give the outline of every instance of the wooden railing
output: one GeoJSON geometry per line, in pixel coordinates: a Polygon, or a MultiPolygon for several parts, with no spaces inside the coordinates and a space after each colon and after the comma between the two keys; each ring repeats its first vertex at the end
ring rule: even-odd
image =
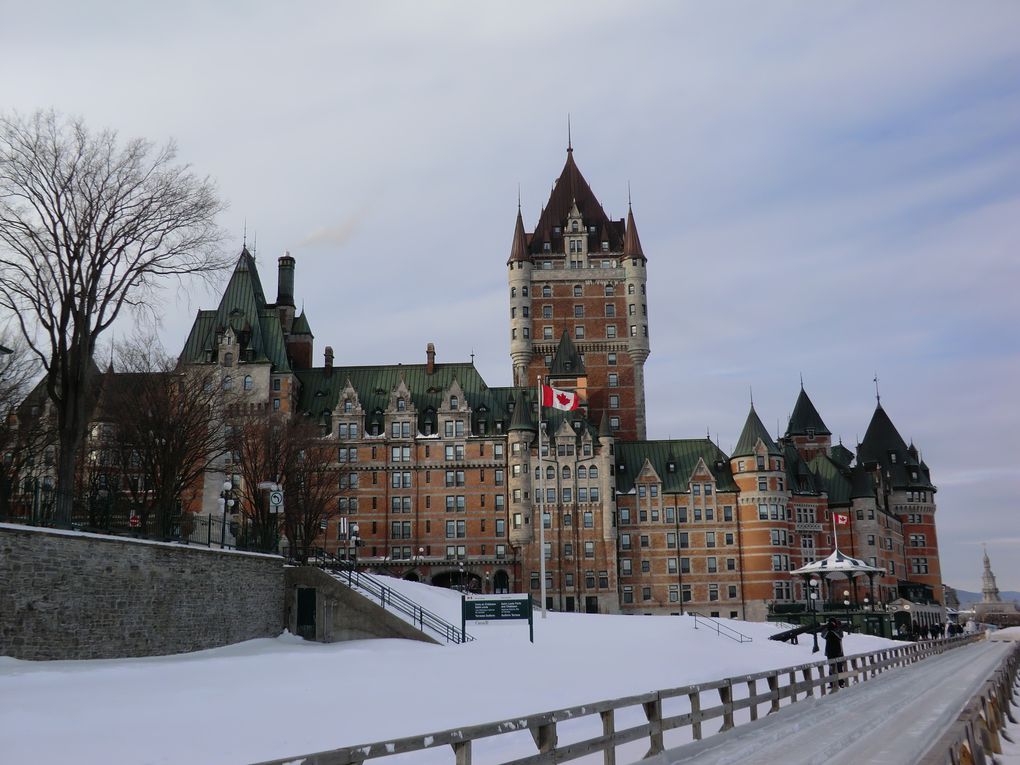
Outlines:
{"type": "Polygon", "coordinates": [[[648,757],[664,751],[663,733],[688,726],[695,741],[703,738],[705,721],[722,720],[718,733],[736,726],[735,713],[748,709],[751,722],[759,717],[761,705],[768,705],[766,714],[778,711],[784,703],[790,704],[811,696],[837,692],[844,686],[864,682],[891,668],[904,666],[982,638],[972,635],[947,639],[913,643],[829,661],[825,660],[722,680],[662,690],[462,728],[272,760],[259,765],[281,765],[300,761],[304,765],[358,765],[367,760],[449,746],[453,751],[455,765],[472,765],[472,745],[477,740],[520,731],[529,731],[539,753],[509,761],[504,765],[535,765],[564,762],[601,752],[604,765],[615,765],[617,746],[644,739],[649,740],[648,757]],[[557,723],[597,716],[600,720],[602,735],[558,746],[557,723]],[[640,707],[647,722],[621,730],[616,730],[616,711],[631,707],[640,707]],[[664,716],[664,705],[683,708],[664,716]],[[835,672],[837,663],[845,664],[842,672],[835,672]]]}
{"type": "Polygon", "coordinates": [[[968,702],[952,726],[933,744],[919,761],[920,765],[960,765],[964,763],[985,763],[994,761],[992,755],[1002,753],[1001,734],[1008,721],[1015,723],[1010,705],[1015,699],[1015,687],[1020,666],[1020,643],[1014,643],[1012,648],[999,665],[990,673],[977,692],[968,702]]]}

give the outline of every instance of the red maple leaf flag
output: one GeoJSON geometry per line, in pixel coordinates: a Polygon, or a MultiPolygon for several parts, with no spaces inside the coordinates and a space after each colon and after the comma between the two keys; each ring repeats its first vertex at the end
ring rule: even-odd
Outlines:
{"type": "Polygon", "coordinates": [[[833,515],[834,521],[836,525],[849,525],[849,514],[834,513],[833,515]]]}
{"type": "Polygon", "coordinates": [[[542,406],[549,407],[565,411],[577,410],[579,403],[576,392],[566,391],[543,385],[542,388],[542,406]]]}

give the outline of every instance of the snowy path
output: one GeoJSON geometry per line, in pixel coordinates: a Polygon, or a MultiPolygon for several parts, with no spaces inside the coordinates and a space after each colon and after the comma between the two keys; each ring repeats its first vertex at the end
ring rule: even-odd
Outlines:
{"type": "Polygon", "coordinates": [[[828,765],[903,765],[916,762],[928,747],[954,720],[984,680],[1012,648],[1012,644],[983,642],[946,652],[905,668],[900,668],[831,695],[803,700],[759,721],[738,727],[729,732],[668,751],[643,763],[651,765],[676,765],[689,762],[697,765],[764,764],[780,762],[790,765],[824,762],[828,765]]]}

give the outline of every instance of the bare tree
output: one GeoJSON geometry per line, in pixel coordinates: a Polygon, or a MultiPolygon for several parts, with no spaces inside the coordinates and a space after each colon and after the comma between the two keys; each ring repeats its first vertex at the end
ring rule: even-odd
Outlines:
{"type": "Polygon", "coordinates": [[[284,510],[284,523],[287,536],[293,547],[294,557],[301,562],[306,562],[317,541],[330,521],[337,516],[340,491],[340,474],[336,460],[336,443],[322,438],[321,428],[306,422],[301,425],[295,424],[293,438],[299,450],[290,472],[284,476],[283,486],[285,497],[284,510]]]}
{"type": "Polygon", "coordinates": [[[140,512],[142,532],[149,532],[150,513],[155,513],[155,534],[162,536],[170,535],[172,521],[195,496],[200,496],[204,474],[221,460],[226,449],[222,424],[213,416],[222,406],[222,390],[211,369],[195,366],[179,368],[175,359],[166,355],[154,337],[140,337],[118,349],[120,371],[104,380],[99,415],[113,427],[122,474],[127,478],[126,492],[140,512]]]}
{"type": "Polygon", "coordinates": [[[228,264],[216,251],[220,235],[214,219],[222,207],[209,180],[196,177],[187,166],[175,164],[175,144],[156,149],[146,140],[134,139],[122,145],[114,131],[91,132],[80,120],[65,119],[52,112],[39,112],[30,117],[0,117],[0,306],[13,311],[23,337],[45,369],[47,393],[55,408],[59,452],[57,460],[57,520],[69,523],[76,459],[87,427],[90,373],[97,340],[127,306],[144,307],[165,277],[212,273],[228,264]]]}
{"type": "MultiPolygon", "coordinates": [[[[18,484],[38,465],[42,464],[49,449],[54,449],[54,435],[41,405],[44,401],[28,400],[33,380],[37,377],[40,368],[37,359],[28,351],[24,341],[8,332],[0,332],[0,427],[0,517],[9,517],[16,514],[13,505],[15,494],[24,493],[24,486],[18,484]]],[[[25,515],[25,507],[17,515],[25,515]]]]}

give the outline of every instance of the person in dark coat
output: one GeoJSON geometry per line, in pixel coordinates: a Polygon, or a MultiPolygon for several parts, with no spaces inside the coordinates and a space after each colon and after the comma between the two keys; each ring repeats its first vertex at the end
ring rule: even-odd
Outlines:
{"type": "MultiPolygon", "coordinates": [[[[844,657],[842,641],[843,636],[839,621],[830,617],[823,632],[823,636],[825,643],[825,657],[830,660],[844,657]]],[[[830,664],[830,675],[837,675],[845,670],[845,662],[840,661],[830,664]]],[[[840,678],[839,683],[840,687],[845,686],[845,681],[840,678]]]]}

